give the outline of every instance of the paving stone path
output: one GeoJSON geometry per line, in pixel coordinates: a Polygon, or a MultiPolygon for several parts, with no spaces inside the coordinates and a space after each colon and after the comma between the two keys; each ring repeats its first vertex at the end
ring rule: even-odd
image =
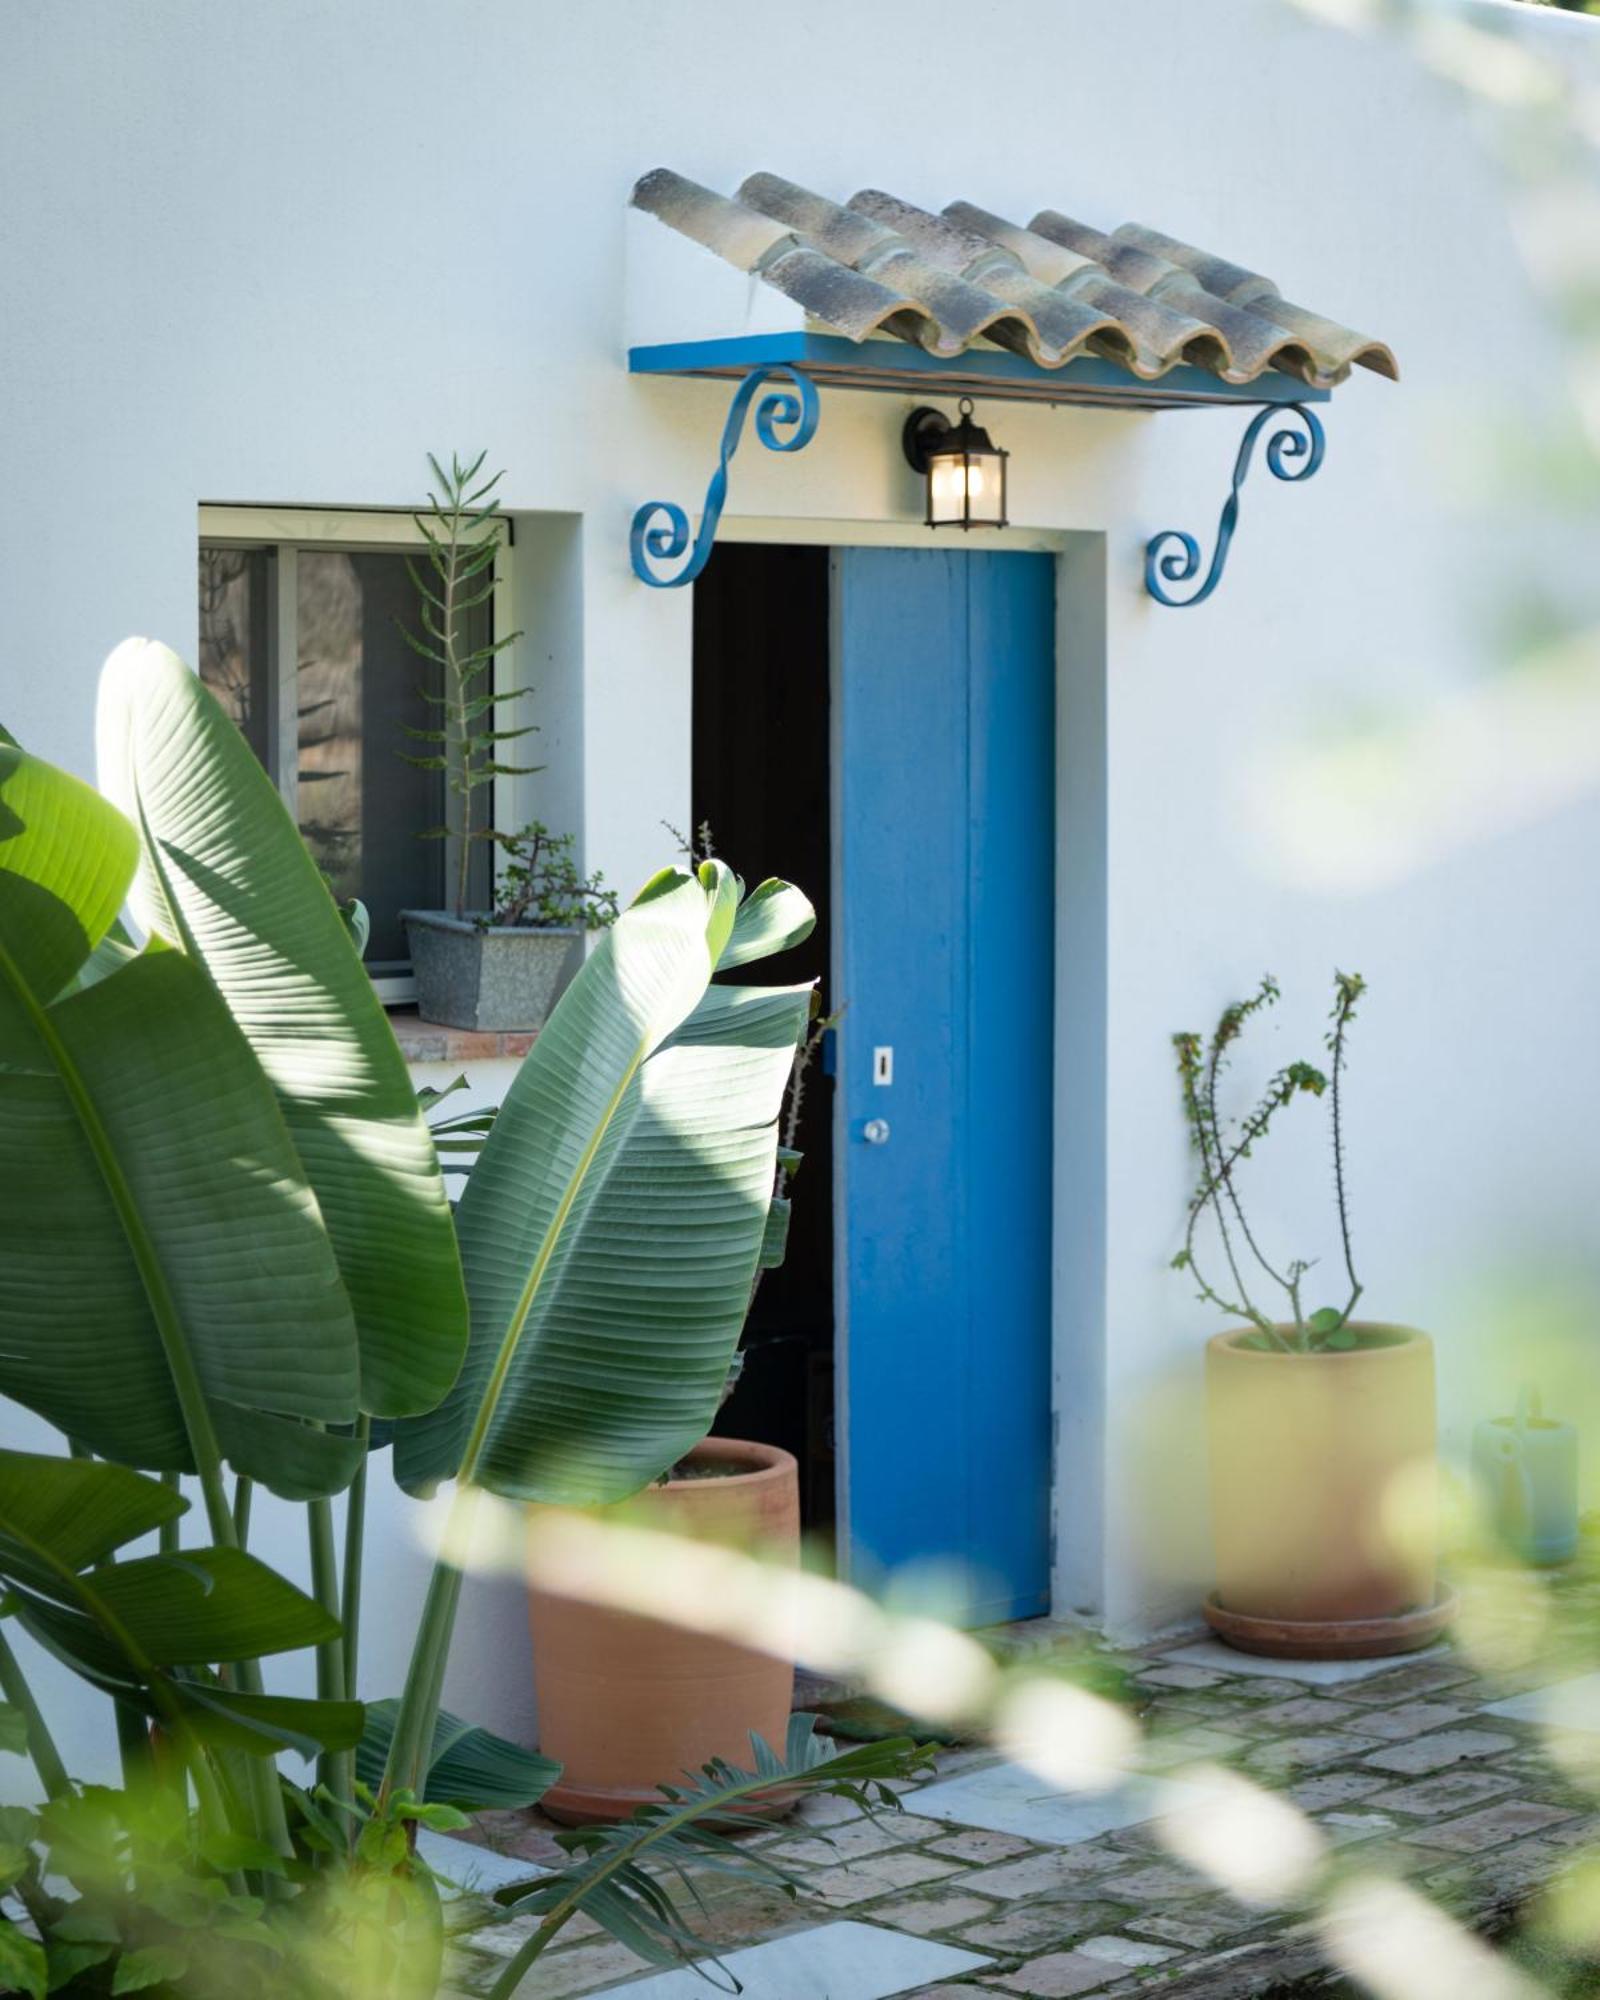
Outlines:
{"type": "MultiPolygon", "coordinates": [[[[754,1837],[805,1881],[802,1900],[713,1876],[700,1928],[721,1955],[736,1951],[751,2000],[973,2000],[980,1994],[1045,2000],[1090,1993],[1112,2000],[1135,1993],[1212,2000],[1316,1989],[1327,1975],[1303,1911],[1250,1909],[1232,1900],[1163,1849],[1139,1794],[1098,1803],[1093,1821],[985,1748],[942,1753],[936,1779],[905,1792],[905,1811],[872,1821],[830,1798],[808,1802],[781,1831],[754,1837]],[[804,1971],[808,1952],[834,1954],[823,1986],[804,1971]]],[[[1402,1876],[1469,1921],[1490,1922],[1600,1838],[1600,1675],[1592,1675],[1600,1564],[1540,1586],[1498,1637],[1480,1618],[1473,1630],[1497,1668],[1485,1670],[1452,1645],[1348,1679],[1322,1669],[1322,1684],[1183,1639],[1120,1656],[1133,1677],[1154,1768],[1179,1772],[1189,1761],[1229,1765],[1284,1795],[1308,1815],[1345,1859],[1402,1876]],[[1558,1737],[1534,1717],[1494,1712],[1496,1706],[1554,1685],[1570,1689],[1558,1737]]],[[[517,2000],[553,2000],[616,1991],[648,2000],[714,1990],[691,1974],[654,1972],[585,1920],[576,1921],[522,1982],[517,2000]]],[[[558,1857],[547,1825],[531,1814],[488,1816],[480,1834],[490,1847],[537,1863],[558,1857]]],[[[455,1975],[462,1993],[479,1992],[528,1930],[516,1923],[473,1936],[455,1975]]],[[[1030,1652],[1060,1633],[1042,1620],[1025,1629],[1030,1652]]]]}

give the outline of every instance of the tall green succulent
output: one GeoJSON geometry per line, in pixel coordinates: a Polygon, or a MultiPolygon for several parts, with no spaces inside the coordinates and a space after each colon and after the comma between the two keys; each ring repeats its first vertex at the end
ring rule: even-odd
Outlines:
{"type": "Polygon", "coordinates": [[[533,732],[535,724],[496,728],[496,708],[529,690],[497,691],[493,685],[494,661],[522,635],[513,632],[475,642],[468,636],[474,614],[491,603],[495,589],[494,568],[499,544],[498,473],[476,485],[486,456],[482,451],[469,465],[452,455],[449,473],[429,454],[434,483],[426,513],[413,517],[427,545],[425,562],[406,561],[420,601],[418,631],[401,630],[405,641],[439,673],[440,690],[423,689],[424,698],[441,717],[437,728],[408,728],[407,735],[437,748],[406,757],[414,766],[443,773],[447,795],[455,804],[444,825],[430,832],[457,843],[453,909],[458,918],[466,914],[472,853],[477,843],[496,840],[497,830],[478,817],[478,793],[500,776],[529,776],[541,767],[506,763],[501,746],[533,732]]]}

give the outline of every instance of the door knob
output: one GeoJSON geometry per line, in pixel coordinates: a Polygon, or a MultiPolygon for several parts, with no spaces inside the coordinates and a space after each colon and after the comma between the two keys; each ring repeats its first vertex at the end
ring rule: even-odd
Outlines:
{"type": "Polygon", "coordinates": [[[868,1144],[881,1145],[887,1143],[890,1137],[890,1127],[888,1121],[882,1118],[873,1118],[865,1122],[862,1128],[862,1137],[868,1144]]]}

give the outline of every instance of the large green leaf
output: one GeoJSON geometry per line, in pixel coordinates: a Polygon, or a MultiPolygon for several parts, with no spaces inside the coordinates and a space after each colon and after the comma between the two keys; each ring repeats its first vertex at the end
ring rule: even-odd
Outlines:
{"type": "Polygon", "coordinates": [[[13,1059],[18,1045],[35,1046],[28,1002],[44,1007],[56,998],[112,928],[136,868],[137,840],[129,824],[84,783],[33,758],[9,741],[0,745],[0,937],[8,954],[8,977],[0,980],[0,1049],[13,1059]]]}
{"type": "Polygon", "coordinates": [[[458,1472],[510,1497],[577,1503],[608,1501],[640,1489],[708,1430],[748,1303],[773,1188],[779,1107],[807,1010],[810,989],[709,988],[710,974],[734,927],[733,877],[715,863],[693,876],[670,870],[656,878],[604,938],[563,997],[512,1085],[460,1203],[458,1222],[472,1305],[472,1344],[457,1388],[438,1412],[399,1427],[396,1471],[403,1484],[421,1487],[458,1472]]]}
{"type": "Polygon", "coordinates": [[[55,1568],[11,1570],[9,1564],[26,1559],[23,1540],[51,1549],[56,1562],[75,1571],[87,1567],[187,1511],[188,1502],[173,1489],[121,1467],[92,1461],[0,1450],[0,1535],[7,1537],[11,1554],[0,1544],[0,1562],[32,1587],[51,1589],[55,1568]]]}
{"type": "Polygon", "coordinates": [[[48,1597],[18,1587],[14,1595],[18,1618],[64,1658],[102,1679],[143,1676],[147,1670],[205,1662],[230,1662],[299,1649],[339,1635],[339,1622],[256,1558],[238,1550],[222,1547],[163,1554],[103,1567],[48,1597]]]}
{"type": "Polygon", "coordinates": [[[376,1415],[397,1416],[431,1409],[453,1384],[464,1351],[468,1316],[460,1263],[438,1161],[402,1055],[342,918],[280,797],[237,729],[199,680],[164,646],[132,639],[113,652],[102,675],[98,727],[100,783],[140,830],[143,848],[134,906],[148,928],[205,965],[270,1078],[327,1225],[359,1332],[362,1408],[376,1415]]]}
{"type": "MultiPolygon", "coordinates": [[[[339,1624],[316,1603],[255,1558],[235,1548],[204,1548],[110,1563],[102,1559],[183,1509],[187,1503],[160,1484],[115,1465],[0,1451],[0,1578],[9,1589],[8,1605],[25,1629],[76,1671],[99,1686],[142,1696],[155,1713],[181,1721],[190,1698],[167,1670],[241,1660],[310,1646],[337,1634],[339,1624]]],[[[240,1727],[307,1723],[308,1712],[287,1716],[262,1699],[236,1719],[229,1716],[226,1691],[215,1690],[223,1719],[240,1727]]],[[[356,1713],[328,1718],[335,1736],[360,1726],[359,1704],[356,1713]]],[[[212,1691],[195,1682],[192,1698],[203,1707],[212,1691]]],[[[306,1712],[318,1705],[290,1705],[306,1712]]]]}
{"type": "Polygon", "coordinates": [[[157,945],[85,987],[75,979],[107,932],[132,867],[131,834],[116,810],[66,774],[9,747],[0,747],[0,1180],[7,1192],[0,1209],[0,1388],[113,1459],[181,1470],[193,1464],[177,1383],[196,1383],[234,1465],[274,1485],[286,1465],[291,1487],[336,1491],[354,1468],[345,1440],[321,1440],[308,1426],[348,1422],[358,1409],[355,1324],[322,1219],[274,1095],[247,1043],[200,966],[157,945]]]}
{"type": "Polygon", "coordinates": [[[210,1411],[224,1456],[236,1467],[287,1500],[298,1501],[330,1496],[348,1489],[367,1454],[360,1440],[348,1432],[326,1431],[314,1423],[214,1400],[210,1411]]]}
{"type": "Polygon", "coordinates": [[[310,1646],[339,1635],[339,1621],[260,1560],[240,1549],[221,1547],[127,1560],[100,1569],[93,1582],[98,1599],[154,1665],[173,1666],[195,1661],[228,1662],[310,1646]]]}
{"type": "MultiPolygon", "coordinates": [[[[561,1774],[561,1765],[442,1710],[436,1721],[423,1796],[426,1803],[452,1805],[463,1811],[524,1808],[537,1802],[561,1774]]],[[[357,1777],[375,1789],[382,1781],[399,1707],[398,1701],[389,1699],[367,1704],[365,1728],[356,1756],[357,1777]]]]}
{"type": "Polygon", "coordinates": [[[236,1749],[252,1755],[271,1756],[286,1748],[308,1758],[321,1751],[353,1748],[362,1738],[366,1713],[363,1703],[252,1694],[190,1680],[174,1682],[175,1695],[191,1728],[203,1741],[223,1749],[236,1749]]]}
{"type": "Polygon", "coordinates": [[[808,937],[815,927],[815,913],[807,897],[792,885],[772,877],[760,884],[740,905],[728,940],[718,960],[719,970],[725,971],[784,950],[808,937]]]}
{"type": "Polygon", "coordinates": [[[8,1993],[29,1995],[31,2000],[44,2000],[48,1986],[48,1968],[44,1948],[38,1941],[24,1934],[7,1918],[0,1917],[0,1989],[8,1993]]]}

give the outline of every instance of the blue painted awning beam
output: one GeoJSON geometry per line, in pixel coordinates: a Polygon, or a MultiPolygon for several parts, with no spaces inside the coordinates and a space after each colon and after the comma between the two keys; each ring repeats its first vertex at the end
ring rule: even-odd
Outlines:
{"type": "Polygon", "coordinates": [[[632,347],[628,369],[635,374],[739,378],[760,366],[785,366],[824,386],[890,393],[931,393],[1129,410],[1324,402],[1331,392],[1310,387],[1287,375],[1268,373],[1246,383],[1230,383],[1200,367],[1184,364],[1145,381],[1114,361],[1084,355],[1058,368],[1045,368],[1021,354],[1000,348],[972,349],[945,358],[898,339],[855,340],[798,331],[632,347]]]}

